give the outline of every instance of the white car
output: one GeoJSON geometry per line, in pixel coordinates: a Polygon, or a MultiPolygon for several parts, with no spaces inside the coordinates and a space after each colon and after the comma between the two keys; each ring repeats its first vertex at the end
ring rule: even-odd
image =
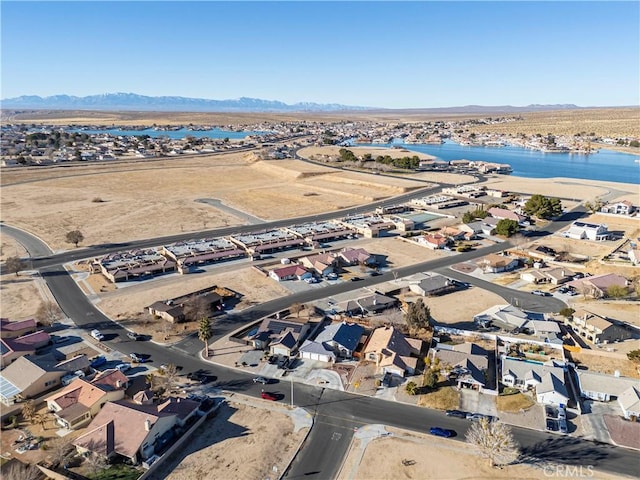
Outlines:
{"type": "Polygon", "coordinates": [[[122,372],[125,372],[131,369],[131,364],[129,363],[122,363],[115,366],[116,369],[122,372]]]}
{"type": "Polygon", "coordinates": [[[104,336],[99,330],[95,329],[91,331],[90,334],[93,338],[99,341],[103,339],[104,337],[104,336]]]}

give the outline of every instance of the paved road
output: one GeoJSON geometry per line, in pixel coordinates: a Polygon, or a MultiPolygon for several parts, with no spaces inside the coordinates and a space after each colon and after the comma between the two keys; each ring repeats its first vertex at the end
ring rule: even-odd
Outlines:
{"type": "MultiPolygon", "coordinates": [[[[425,432],[430,426],[437,425],[456,430],[461,440],[468,425],[465,421],[445,417],[441,412],[307,385],[294,384],[294,403],[307,409],[315,416],[315,425],[307,441],[287,473],[286,478],[304,478],[327,479],[334,478],[351,439],[353,429],[368,423],[380,423],[425,432]]],[[[88,331],[98,327],[105,335],[106,344],[126,354],[135,352],[149,355],[154,365],[173,363],[182,367],[182,372],[205,372],[217,377],[216,388],[258,396],[261,388],[251,382],[251,375],[204,362],[195,353],[201,349],[197,339],[189,338],[170,348],[147,342],[136,342],[128,339],[123,328],[105,316],[91,304],[63,267],[58,264],[39,269],[64,312],[80,327],[88,331]]],[[[593,465],[604,470],[630,475],[636,474],[638,465],[636,452],[608,445],[597,444],[572,437],[557,437],[541,432],[515,428],[514,433],[527,454],[538,459],[570,464],[593,465]]],[[[379,277],[368,278],[358,282],[347,282],[286,297],[251,308],[218,324],[215,333],[219,337],[247,322],[289,306],[294,301],[304,302],[392,279],[392,272],[379,277]]],[[[455,262],[465,261],[509,247],[510,243],[506,242],[472,252],[446,257],[397,270],[399,277],[423,271],[444,268],[455,262]]],[[[275,385],[269,389],[281,394],[284,402],[290,402],[290,385],[284,383],[275,385]]],[[[33,251],[41,253],[47,248],[20,235],[33,251]]],[[[566,219],[551,226],[554,232],[572,219],[566,219]]],[[[547,308],[545,302],[556,299],[539,297],[540,307],[547,308]]],[[[57,261],[64,257],[56,256],[57,261]]]]}

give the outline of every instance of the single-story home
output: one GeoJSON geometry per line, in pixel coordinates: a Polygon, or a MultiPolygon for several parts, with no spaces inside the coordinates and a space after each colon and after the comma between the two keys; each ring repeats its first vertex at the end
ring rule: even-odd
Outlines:
{"type": "Polygon", "coordinates": [[[433,296],[440,295],[454,291],[456,288],[455,283],[451,280],[441,275],[434,275],[424,279],[417,283],[413,283],[409,285],[410,290],[413,292],[423,296],[433,296]]]}
{"type": "Polygon", "coordinates": [[[342,250],[339,255],[339,258],[342,263],[347,266],[362,265],[374,265],[377,259],[366,250],[362,248],[357,248],[347,247],[342,250]]]}
{"type": "Polygon", "coordinates": [[[302,266],[301,265],[293,264],[271,270],[269,273],[269,276],[278,282],[283,281],[296,279],[298,280],[302,280],[313,277],[312,273],[302,266]]]}
{"type": "Polygon", "coordinates": [[[625,391],[632,387],[640,388],[640,380],[631,378],[583,370],[576,370],[576,375],[578,379],[578,386],[582,397],[592,400],[606,402],[619,398],[625,391]]]}
{"type": "Polygon", "coordinates": [[[618,398],[618,402],[623,412],[624,417],[630,420],[637,421],[640,417],[640,385],[630,387],[621,394],[618,398]]]}
{"type": "Polygon", "coordinates": [[[4,339],[9,338],[16,338],[36,331],[37,327],[37,323],[35,319],[30,319],[18,321],[11,321],[5,318],[0,318],[0,338],[4,339]]]}
{"type": "Polygon", "coordinates": [[[422,340],[414,339],[406,337],[398,330],[395,327],[389,326],[380,327],[373,331],[364,349],[363,354],[364,359],[375,362],[378,369],[384,374],[388,373],[402,377],[413,374],[417,365],[418,357],[421,352],[423,344],[422,340]]]}
{"type": "Polygon", "coordinates": [[[354,323],[338,322],[325,327],[315,338],[315,342],[320,343],[329,348],[339,357],[346,358],[351,358],[364,332],[364,328],[360,325],[354,323]]]}
{"type": "Polygon", "coordinates": [[[612,273],[606,274],[585,277],[571,281],[568,285],[581,294],[595,298],[602,298],[608,296],[608,289],[614,286],[624,288],[628,288],[630,282],[625,277],[612,273]]]}
{"type": "Polygon", "coordinates": [[[488,368],[488,352],[476,344],[467,342],[467,343],[456,345],[450,345],[438,343],[435,347],[428,350],[432,365],[437,362],[449,375],[454,377],[458,388],[466,388],[479,389],[485,387],[485,375],[488,368]]]}
{"type": "Polygon", "coordinates": [[[502,376],[501,380],[504,385],[520,389],[522,392],[530,389],[535,389],[537,401],[543,404],[567,404],[569,397],[568,391],[566,387],[564,375],[564,368],[553,361],[544,363],[506,356],[502,356],[502,376]]]}
{"type": "Polygon", "coordinates": [[[520,264],[520,259],[496,254],[490,254],[483,257],[476,262],[483,271],[485,273],[497,273],[515,270],[520,264]]]}
{"type": "Polygon", "coordinates": [[[41,330],[36,332],[27,334],[19,337],[9,338],[0,338],[0,368],[4,368],[21,356],[35,354],[38,349],[49,344],[51,337],[47,332],[41,330]]]}

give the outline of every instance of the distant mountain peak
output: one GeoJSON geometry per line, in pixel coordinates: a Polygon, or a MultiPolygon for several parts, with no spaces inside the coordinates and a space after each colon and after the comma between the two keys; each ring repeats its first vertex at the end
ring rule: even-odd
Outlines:
{"type": "Polygon", "coordinates": [[[159,96],[155,97],[123,92],[116,92],[80,97],[63,94],[45,97],[30,95],[0,100],[3,109],[12,108],[49,109],[68,110],[86,109],[103,110],[147,110],[215,112],[256,112],[337,111],[365,110],[369,107],[353,106],[337,104],[322,104],[306,102],[293,104],[287,104],[281,101],[244,97],[227,100],[218,100],[173,96],[159,96]]]}

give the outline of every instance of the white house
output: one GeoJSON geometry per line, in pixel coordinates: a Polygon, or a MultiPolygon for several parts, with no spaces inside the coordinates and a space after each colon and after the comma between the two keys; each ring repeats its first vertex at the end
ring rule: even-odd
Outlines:
{"type": "Polygon", "coordinates": [[[576,370],[576,374],[581,396],[588,399],[604,402],[607,402],[615,398],[619,398],[625,391],[632,387],[640,389],[640,381],[636,379],[625,377],[581,370],[576,370]]]}
{"type": "Polygon", "coordinates": [[[637,421],[640,417],[640,386],[632,386],[623,392],[618,398],[618,402],[623,412],[624,417],[627,419],[637,421]]]}
{"type": "Polygon", "coordinates": [[[564,368],[553,361],[545,363],[505,356],[502,356],[502,384],[525,391],[531,389],[535,389],[537,402],[545,404],[566,404],[569,398],[568,392],[564,380],[564,368]]]}
{"type": "Polygon", "coordinates": [[[572,223],[569,229],[564,232],[564,236],[568,238],[583,240],[583,239],[595,241],[603,241],[609,239],[610,235],[607,225],[603,224],[592,224],[584,222],[576,221],[572,223]]]}
{"type": "Polygon", "coordinates": [[[313,277],[312,273],[307,270],[303,267],[299,265],[294,264],[272,270],[269,274],[270,277],[277,281],[283,281],[295,279],[302,280],[313,277]]]}
{"type": "Polygon", "coordinates": [[[620,215],[629,215],[635,211],[635,207],[630,201],[625,200],[623,201],[614,203],[603,206],[600,211],[603,213],[606,213],[620,215]]]}

